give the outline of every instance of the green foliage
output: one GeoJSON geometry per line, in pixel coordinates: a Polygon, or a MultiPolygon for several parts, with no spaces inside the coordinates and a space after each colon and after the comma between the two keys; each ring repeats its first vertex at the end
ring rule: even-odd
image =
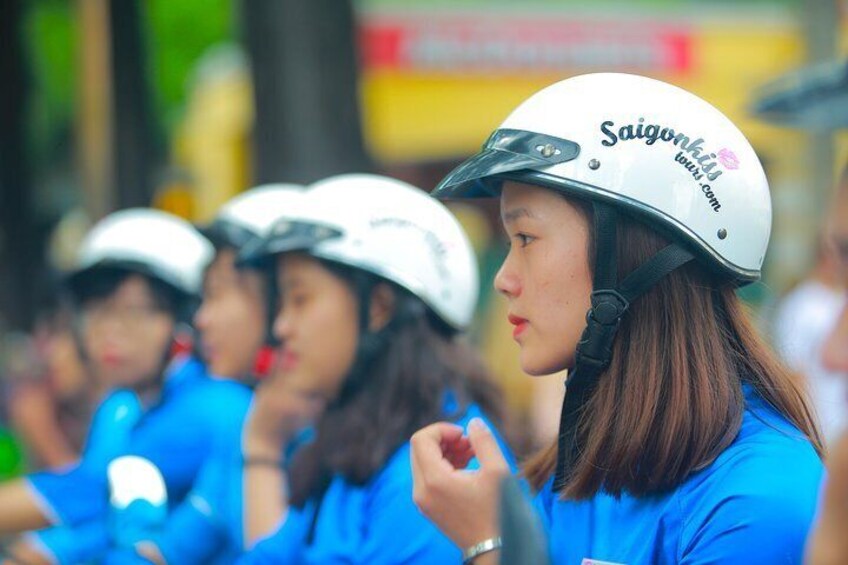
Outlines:
{"type": "Polygon", "coordinates": [[[15,437],[7,430],[0,426],[0,482],[16,477],[23,473],[24,469],[24,460],[21,448],[15,437]]]}
{"type": "Polygon", "coordinates": [[[76,86],[79,75],[79,57],[74,3],[61,0],[40,0],[29,4],[24,19],[22,32],[29,71],[29,91],[28,112],[30,127],[28,139],[36,163],[54,158],[69,127],[76,108],[77,92],[76,86]]]}
{"type": "Polygon", "coordinates": [[[224,41],[232,41],[235,33],[234,14],[237,4],[232,0],[149,0],[145,3],[147,28],[148,64],[156,94],[157,108],[166,125],[172,125],[180,117],[185,100],[187,81],[199,57],[211,46],[224,41]]]}

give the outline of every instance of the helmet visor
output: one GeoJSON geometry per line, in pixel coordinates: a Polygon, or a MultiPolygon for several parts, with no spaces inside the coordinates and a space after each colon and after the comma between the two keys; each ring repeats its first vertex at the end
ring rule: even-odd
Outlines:
{"type": "Polygon", "coordinates": [[[255,233],[248,229],[226,220],[217,219],[209,224],[197,227],[198,231],[205,237],[218,249],[225,247],[231,247],[239,249],[258,236],[255,233]]]}
{"type": "Polygon", "coordinates": [[[236,264],[241,267],[248,266],[259,266],[269,260],[276,255],[289,252],[308,250],[325,241],[337,238],[343,235],[341,231],[325,225],[316,223],[284,219],[277,222],[265,237],[256,239],[246,244],[237,255],[236,264]]]}
{"type": "Polygon", "coordinates": [[[462,163],[444,178],[434,191],[432,195],[441,198],[472,198],[497,196],[501,185],[498,175],[525,170],[533,170],[538,171],[554,165],[572,160],[579,155],[580,147],[574,142],[539,133],[510,129],[498,129],[489,138],[483,146],[481,152],[462,163]]]}

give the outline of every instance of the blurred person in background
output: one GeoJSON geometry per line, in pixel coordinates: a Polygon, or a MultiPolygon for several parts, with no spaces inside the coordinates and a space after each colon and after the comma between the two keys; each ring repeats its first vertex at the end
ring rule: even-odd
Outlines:
{"type": "MultiPolygon", "coordinates": [[[[848,165],[844,170],[836,193],[830,209],[829,233],[831,243],[838,257],[841,276],[843,282],[848,281],[848,165]]],[[[848,375],[848,303],[840,312],[831,331],[825,340],[821,355],[821,359],[825,369],[845,376],[848,375]]]]}
{"type": "Polygon", "coordinates": [[[72,326],[72,314],[66,302],[60,298],[52,303],[37,321],[31,338],[7,345],[8,350],[15,349],[6,356],[5,378],[12,381],[6,402],[11,425],[26,449],[27,467],[31,470],[63,466],[76,461],[79,457],[96,402],[101,398],[104,391],[91,380],[79,354],[72,326]]]}
{"type": "MultiPolygon", "coordinates": [[[[848,429],[835,444],[828,458],[829,481],[825,490],[819,522],[812,538],[808,562],[812,565],[834,565],[848,562],[848,537],[844,534],[848,526],[848,429]]],[[[822,354],[824,366],[830,371],[837,372],[844,377],[848,374],[848,305],[842,311],[834,328],[825,343],[822,354]]],[[[834,245],[838,251],[843,267],[848,265],[848,168],[845,169],[835,204],[832,209],[832,216],[839,219],[832,226],[834,245]]],[[[848,413],[848,393],[842,399],[843,412],[848,413]]]]}
{"type": "Polygon", "coordinates": [[[848,420],[842,405],[842,399],[847,391],[844,375],[824,369],[821,360],[823,343],[835,324],[839,314],[846,302],[846,289],[840,274],[839,258],[835,248],[827,237],[822,237],[818,247],[816,264],[811,272],[779,302],[773,318],[772,329],[775,348],[789,367],[803,377],[807,385],[820,422],[826,443],[836,439],[848,420]]]}
{"type": "MultiPolygon", "coordinates": [[[[526,464],[523,472],[537,492],[536,510],[548,533],[548,551],[554,563],[799,563],[814,514],[822,472],[822,442],[804,392],[761,340],[735,292],[736,286],[758,279],[770,232],[771,210],[768,185],[757,156],[741,132],[712,105],[672,85],[635,75],[602,73],[573,77],[545,88],[524,101],[489,138],[481,152],[447,175],[435,192],[440,198],[500,196],[502,220],[512,246],[494,284],[507,297],[523,369],[532,376],[570,369],[557,440],[526,464]]],[[[498,511],[500,482],[508,467],[486,427],[473,427],[470,434],[443,422],[418,431],[412,441],[415,496],[420,508],[464,551],[465,562],[496,563],[501,544],[498,511]],[[468,474],[456,453],[477,454],[482,469],[468,474]]]]}
{"type": "MultiPolygon", "coordinates": [[[[7,336],[4,359],[4,379],[8,388],[5,398],[8,419],[15,433],[20,439],[25,451],[26,467],[29,471],[68,464],[78,459],[95,405],[102,397],[103,389],[94,383],[80,358],[73,330],[73,314],[68,298],[62,290],[61,285],[53,282],[30,336],[23,335],[7,336]]],[[[49,278],[53,281],[74,267],[80,242],[92,225],[83,210],[73,209],[63,215],[52,230],[48,247],[49,278]]]]}
{"type": "MultiPolygon", "coordinates": [[[[848,563],[848,498],[848,429],[834,442],[827,459],[828,477],[815,530],[811,536],[806,561],[809,565],[840,565],[848,563]]],[[[848,376],[848,306],[842,310],[836,325],[826,340],[823,350],[823,362],[826,369],[848,376]]],[[[843,410],[848,413],[848,394],[841,399],[843,410]]]]}
{"type": "Polygon", "coordinates": [[[501,399],[461,334],[471,321],[478,290],[476,261],[467,238],[455,218],[443,206],[409,184],[375,175],[340,175],[310,186],[309,201],[299,221],[280,220],[261,244],[242,252],[245,262],[270,261],[275,267],[281,308],[274,325],[274,334],[281,342],[280,372],[300,394],[326,402],[326,409],[315,425],[313,439],[296,451],[290,464],[285,460],[285,430],[249,426],[245,434],[247,535],[251,542],[268,535],[241,561],[245,563],[448,563],[460,560],[459,550],[420,515],[413,502],[408,437],[421,425],[448,417],[464,427],[473,416],[498,421],[501,399]]]}
{"type": "Polygon", "coordinates": [[[253,399],[240,433],[230,436],[231,443],[222,443],[204,466],[189,496],[171,515],[158,536],[138,545],[138,552],[153,562],[186,565],[205,563],[231,563],[250,546],[246,542],[243,498],[245,466],[259,463],[245,456],[242,443],[245,425],[284,430],[282,442],[291,444],[295,435],[310,424],[322,405],[291,393],[286,376],[274,373],[270,324],[276,312],[270,271],[264,268],[236,267],[235,259],[238,251],[267,232],[274,221],[284,218],[296,220],[304,189],[294,185],[268,185],[250,190],[234,198],[224,205],[211,224],[202,230],[215,246],[217,254],[204,275],[203,299],[195,319],[209,368],[216,375],[256,383],[253,399]]]}
{"type": "Polygon", "coordinates": [[[146,458],[161,470],[170,501],[178,502],[187,494],[203,462],[219,440],[237,428],[248,404],[251,392],[237,383],[209,378],[203,365],[192,354],[192,331],[189,324],[197,305],[202,273],[212,256],[212,246],[189,223],[169,214],[147,209],[133,209],[112,213],[96,225],[82,242],[76,267],[65,281],[74,305],[74,329],[80,354],[93,380],[109,392],[97,408],[80,461],[64,468],[33,474],[0,486],[0,533],[6,534],[50,526],[54,527],[33,533],[10,550],[10,561],[30,563],[74,563],[95,560],[109,545],[110,514],[106,468],[115,457],[134,454],[146,458]]]}
{"type": "Polygon", "coordinates": [[[297,185],[268,185],[255,188],[238,195],[223,205],[213,221],[200,230],[215,246],[215,256],[203,276],[202,301],[195,316],[195,325],[200,335],[202,353],[210,371],[216,375],[240,380],[252,384],[268,374],[273,355],[270,337],[270,309],[274,307],[274,297],[269,286],[269,274],[259,269],[237,269],[235,256],[244,245],[263,235],[273,221],[280,217],[288,205],[296,205],[303,188],[297,185]]]}
{"type": "Polygon", "coordinates": [[[829,213],[825,219],[818,246],[815,265],[807,277],[781,300],[774,315],[772,329],[775,348],[790,368],[802,375],[809,387],[812,402],[816,410],[826,444],[834,441],[848,424],[848,413],[845,409],[844,399],[848,391],[848,374],[825,369],[822,364],[822,347],[827,337],[834,328],[840,313],[846,303],[846,275],[848,271],[848,168],[837,186],[829,213]]]}

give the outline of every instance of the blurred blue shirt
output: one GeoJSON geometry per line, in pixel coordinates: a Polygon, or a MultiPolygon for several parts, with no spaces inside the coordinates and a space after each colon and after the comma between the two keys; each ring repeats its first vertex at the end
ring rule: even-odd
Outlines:
{"type": "MultiPolygon", "coordinates": [[[[365,486],[355,486],[338,476],[333,479],[321,500],[312,500],[301,509],[292,508],[278,531],[259,543],[238,562],[242,564],[301,563],[317,564],[356,563],[375,565],[402,563],[424,564],[461,562],[461,551],[419,512],[412,498],[413,485],[409,441],[396,451],[383,468],[365,486]],[[312,541],[307,541],[314,522],[312,541]]],[[[456,423],[465,428],[473,417],[483,418],[491,428],[495,429],[476,405],[471,405],[456,423]]],[[[515,461],[502,437],[496,436],[511,466],[515,469],[515,461]]],[[[470,469],[479,468],[477,460],[471,460],[470,469]]]]}
{"type": "MultiPolygon", "coordinates": [[[[153,539],[167,563],[177,565],[233,563],[244,551],[243,471],[244,467],[241,439],[242,433],[233,439],[231,445],[221,445],[204,465],[191,492],[183,503],[171,515],[161,534],[153,539]]],[[[296,449],[310,439],[312,430],[305,430],[288,446],[285,460],[289,461],[296,449]]]]}
{"type": "Polygon", "coordinates": [[[159,468],[165,481],[170,505],[174,507],[185,498],[208,456],[220,445],[233,443],[233,437],[238,437],[251,395],[249,388],[232,381],[209,378],[199,360],[188,358],[173,362],[166,377],[159,403],[143,411],[128,391],[114,391],[101,404],[96,412],[81,462],[66,469],[36,473],[27,477],[31,489],[56,524],[61,526],[36,533],[34,541],[49,552],[60,563],[76,562],[106,549],[101,543],[107,536],[109,510],[106,468],[111,459],[124,455],[135,455],[146,458],[159,468]]]}

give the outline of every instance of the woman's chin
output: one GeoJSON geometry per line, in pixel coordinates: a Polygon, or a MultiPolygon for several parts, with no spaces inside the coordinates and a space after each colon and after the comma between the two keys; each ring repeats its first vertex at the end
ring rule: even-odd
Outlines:
{"type": "Polygon", "coordinates": [[[528,375],[533,376],[545,376],[560,372],[571,368],[573,364],[566,360],[540,359],[529,355],[524,355],[522,351],[520,362],[521,370],[528,375]]]}

